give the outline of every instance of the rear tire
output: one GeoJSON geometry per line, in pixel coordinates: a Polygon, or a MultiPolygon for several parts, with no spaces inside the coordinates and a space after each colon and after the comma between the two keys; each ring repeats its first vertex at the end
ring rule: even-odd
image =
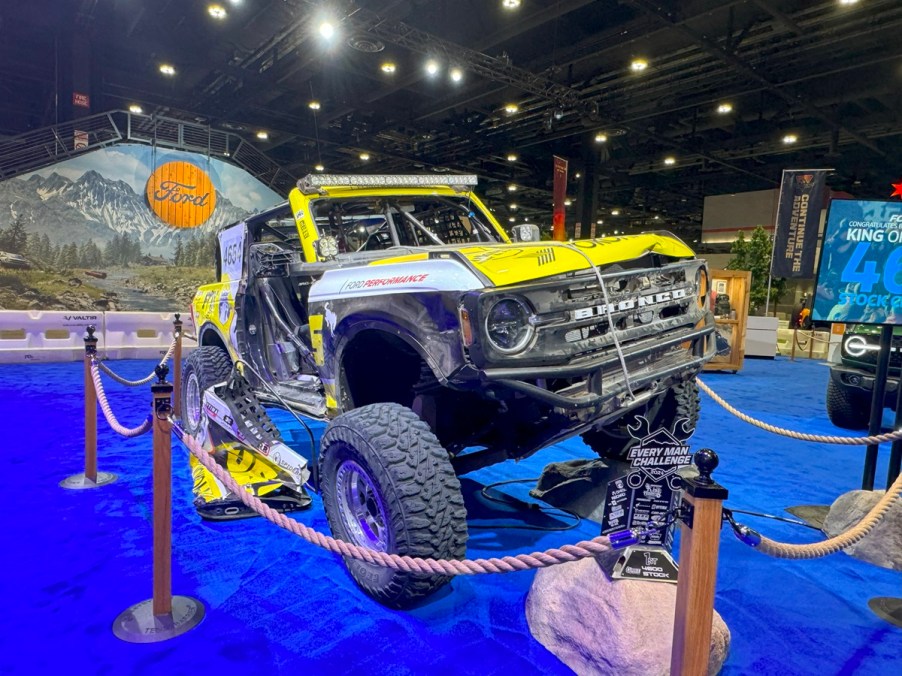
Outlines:
{"type": "Polygon", "coordinates": [[[664,427],[671,429],[677,420],[689,419],[688,427],[695,429],[700,413],[700,394],[695,379],[675,384],[666,392],[652,400],[645,408],[631,411],[607,427],[584,433],[581,438],[594,452],[604,459],[623,461],[627,460],[629,450],[639,441],[630,435],[627,426],[635,424],[634,417],[642,414],[648,421],[652,430],[664,427]]]}
{"type": "Polygon", "coordinates": [[[869,427],[870,415],[870,399],[865,392],[842,387],[831,378],[828,382],[826,397],[826,406],[829,419],[835,425],[844,429],[857,430],[864,430],[869,427]]]}
{"type": "Polygon", "coordinates": [[[181,409],[180,413],[183,427],[190,435],[195,436],[201,430],[203,398],[203,392],[213,385],[227,380],[232,368],[232,362],[227,352],[218,346],[201,346],[194,350],[186,360],[182,376],[181,409]]]}
{"type": "MultiPolygon", "coordinates": [[[[410,409],[395,403],[378,403],[361,407],[340,415],[331,422],[322,439],[319,461],[320,486],[323,503],[332,533],[338,539],[377,550],[415,557],[462,560],[466,553],[467,532],[466,515],[460,485],[447,453],[427,425],[410,409]]],[[[356,583],[369,595],[384,605],[395,608],[405,608],[436,591],[450,580],[448,576],[411,574],[345,558],[347,568],[356,583]]]]}

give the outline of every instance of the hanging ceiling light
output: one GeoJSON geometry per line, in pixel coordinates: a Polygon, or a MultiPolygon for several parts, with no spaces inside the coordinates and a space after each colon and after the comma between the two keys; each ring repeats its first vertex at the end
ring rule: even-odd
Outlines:
{"type": "Polygon", "coordinates": [[[440,65],[438,61],[434,59],[430,59],[426,61],[425,68],[426,72],[431,78],[437,75],[440,69],[440,65]]]}
{"type": "Polygon", "coordinates": [[[207,8],[208,14],[213,18],[217,20],[223,20],[227,18],[227,12],[225,8],[221,5],[217,4],[210,4],[207,8]]]}
{"type": "Polygon", "coordinates": [[[515,162],[518,160],[518,156],[514,153],[508,153],[506,157],[507,161],[511,162],[515,162]]]}
{"type": "Polygon", "coordinates": [[[268,140],[269,136],[268,132],[264,130],[261,130],[256,133],[256,137],[261,140],[268,140]]]}
{"type": "Polygon", "coordinates": [[[131,104],[129,107],[129,111],[134,114],[142,114],[143,110],[141,106],[136,104],[131,104]]]}
{"type": "Polygon", "coordinates": [[[383,73],[390,74],[394,74],[396,71],[396,64],[390,61],[382,62],[381,69],[383,73]]]}
{"type": "Polygon", "coordinates": [[[608,138],[606,134],[600,132],[596,134],[595,139],[594,139],[596,143],[603,143],[607,142],[608,138]]]}
{"type": "Polygon", "coordinates": [[[159,72],[166,76],[174,76],[176,73],[176,69],[172,65],[165,63],[159,65],[159,72]]]}
{"type": "Polygon", "coordinates": [[[458,83],[462,81],[463,77],[463,72],[461,68],[457,67],[453,67],[449,72],[449,76],[452,82],[458,83]]]}
{"type": "Polygon", "coordinates": [[[514,184],[510,184],[506,187],[509,192],[513,192],[517,191],[518,187],[514,184]]]}
{"type": "Polygon", "coordinates": [[[329,20],[324,20],[319,24],[318,29],[319,35],[326,40],[330,40],[335,37],[336,31],[335,25],[329,20]]]}
{"type": "Polygon", "coordinates": [[[668,156],[664,158],[664,164],[668,166],[674,166],[676,162],[676,158],[672,156],[668,156]]]}
{"type": "Polygon", "coordinates": [[[323,172],[325,169],[324,165],[320,164],[316,164],[314,168],[317,172],[323,172]]]}
{"type": "Polygon", "coordinates": [[[798,137],[795,133],[790,133],[785,135],[782,139],[783,144],[788,145],[794,144],[798,141],[798,137]]]}
{"type": "Polygon", "coordinates": [[[508,115],[512,115],[518,112],[519,108],[518,104],[514,103],[509,103],[504,106],[504,112],[508,114],[508,115]]]}
{"type": "Polygon", "coordinates": [[[521,0],[502,0],[502,8],[509,10],[513,10],[518,9],[521,5],[521,0]]]}
{"type": "Polygon", "coordinates": [[[636,58],[631,62],[630,67],[631,71],[636,72],[642,72],[647,69],[649,64],[647,60],[643,58],[636,58]]]}
{"type": "Polygon", "coordinates": [[[365,152],[361,152],[359,156],[359,159],[363,161],[369,161],[371,158],[370,154],[365,152]]]}
{"type": "Polygon", "coordinates": [[[619,216],[621,212],[620,211],[619,209],[612,209],[611,211],[611,215],[614,216],[619,216]]]}
{"type": "Polygon", "coordinates": [[[321,104],[318,100],[313,100],[308,103],[308,107],[313,111],[317,111],[321,109],[321,104]]]}
{"type": "Polygon", "coordinates": [[[732,112],[733,108],[732,104],[728,103],[729,102],[725,102],[718,105],[716,109],[717,113],[724,115],[732,112]]]}

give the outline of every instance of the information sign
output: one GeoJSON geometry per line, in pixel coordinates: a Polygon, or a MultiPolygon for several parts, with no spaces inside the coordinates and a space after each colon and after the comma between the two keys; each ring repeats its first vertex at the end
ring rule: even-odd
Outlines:
{"type": "Polygon", "coordinates": [[[816,321],[874,324],[902,324],[902,202],[849,200],[833,200],[828,211],[820,259],[812,317],[816,321]]]}

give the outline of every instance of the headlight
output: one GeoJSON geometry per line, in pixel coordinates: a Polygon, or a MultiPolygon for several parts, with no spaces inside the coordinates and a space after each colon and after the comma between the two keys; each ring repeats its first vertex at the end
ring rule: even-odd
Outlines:
{"type": "Polygon", "coordinates": [[[512,354],[523,350],[533,337],[534,328],[529,321],[531,312],[524,302],[514,298],[505,298],[495,302],[490,308],[486,316],[485,327],[488,338],[493,347],[500,352],[507,354],[512,354]]]}
{"type": "Polygon", "coordinates": [[[856,335],[847,338],[844,345],[846,353],[854,357],[861,357],[870,351],[879,351],[879,346],[869,344],[863,336],[856,335]]]}

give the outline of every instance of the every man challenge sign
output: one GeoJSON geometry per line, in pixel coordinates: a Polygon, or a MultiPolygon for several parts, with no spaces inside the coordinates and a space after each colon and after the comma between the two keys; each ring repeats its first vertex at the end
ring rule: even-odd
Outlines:
{"type": "Polygon", "coordinates": [[[902,324],[902,203],[884,201],[832,200],[828,213],[821,255],[815,299],[812,315],[814,320],[853,323],[880,324],[902,324]]]}
{"type": "MultiPolygon", "coordinates": [[[[631,528],[644,529],[650,521],[663,524],[668,513],[676,507],[681,481],[677,471],[679,467],[691,464],[692,455],[688,440],[694,432],[687,419],[677,420],[671,430],[663,428],[651,431],[649,422],[643,417],[636,416],[637,425],[628,427],[630,434],[638,442],[629,451],[631,470],[627,475],[609,482],[602,523],[602,535],[631,528]]],[[[670,547],[672,543],[672,527],[651,534],[647,544],[670,547]]]]}

